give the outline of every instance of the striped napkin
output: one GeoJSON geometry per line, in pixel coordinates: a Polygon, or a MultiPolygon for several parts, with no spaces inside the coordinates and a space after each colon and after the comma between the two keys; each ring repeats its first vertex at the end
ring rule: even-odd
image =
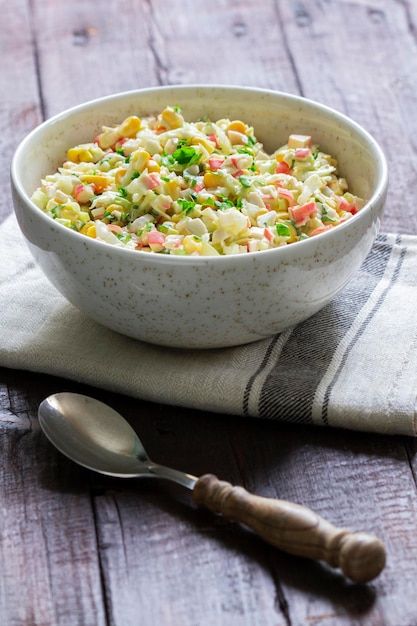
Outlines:
{"type": "Polygon", "coordinates": [[[92,321],[66,301],[49,283],[35,265],[12,215],[0,227],[0,308],[1,314],[0,365],[56,375],[143,399],[214,412],[393,434],[416,435],[417,339],[417,237],[381,234],[360,270],[338,296],[320,312],[297,326],[270,338],[245,346],[215,350],[178,350],[150,345],[127,338],[92,321]]]}

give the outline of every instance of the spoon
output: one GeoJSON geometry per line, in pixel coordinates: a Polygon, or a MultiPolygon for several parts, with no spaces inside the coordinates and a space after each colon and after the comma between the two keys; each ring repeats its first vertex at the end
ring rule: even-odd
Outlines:
{"type": "Polygon", "coordinates": [[[322,560],[332,567],[339,567],[346,576],[357,583],[365,583],[379,575],[385,564],[385,548],[379,539],[373,535],[365,533],[354,533],[348,529],[338,528],[312,511],[298,504],[252,495],[243,488],[220,480],[211,473],[198,477],[152,462],[135,432],[121,415],[105,404],[87,396],[73,393],[57,393],[43,400],[39,407],[39,422],[44,433],[60,452],[82,466],[103,474],[123,478],[147,476],[163,478],[173,481],[191,490],[194,504],[222,514],[226,518],[249,527],[267,542],[286,552],[303,557],[322,560]]]}

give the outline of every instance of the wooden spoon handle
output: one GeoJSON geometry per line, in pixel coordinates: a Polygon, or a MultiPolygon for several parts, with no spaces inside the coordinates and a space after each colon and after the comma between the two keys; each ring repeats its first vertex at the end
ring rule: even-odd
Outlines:
{"type": "Polygon", "coordinates": [[[362,533],[354,533],[347,529],[338,528],[309,509],[294,503],[252,495],[243,488],[219,480],[215,475],[205,474],[198,479],[193,491],[193,500],[195,504],[221,514],[226,518],[243,524],[249,527],[270,544],[286,552],[307,558],[323,560],[331,566],[340,568],[346,576],[358,583],[365,583],[379,575],[385,564],[385,548],[379,539],[373,535],[362,533]]]}

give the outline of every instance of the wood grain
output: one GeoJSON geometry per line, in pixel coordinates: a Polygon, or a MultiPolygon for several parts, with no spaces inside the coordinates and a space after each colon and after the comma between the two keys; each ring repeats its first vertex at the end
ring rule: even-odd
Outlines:
{"type": "MultiPolygon", "coordinates": [[[[417,600],[414,593],[417,565],[416,443],[412,440],[248,420],[140,402],[54,378],[0,368],[0,499],[2,510],[0,525],[0,602],[2,622],[8,626],[156,626],[213,626],[305,626],[332,625],[413,626],[417,612],[417,600]],[[336,525],[375,532],[387,545],[387,567],[371,585],[356,586],[323,565],[279,552],[239,526],[195,507],[183,489],[155,480],[116,481],[81,470],[53,450],[39,432],[36,414],[38,404],[47,394],[62,390],[82,391],[108,402],[124,414],[139,432],[150,455],[156,461],[199,475],[209,472],[262,496],[290,500],[310,507],[336,525]]],[[[268,0],[255,4],[249,0],[214,0],[208,3],[185,0],[119,0],[112,2],[48,0],[0,0],[3,27],[0,36],[1,135],[0,182],[7,190],[10,156],[24,134],[45,118],[78,103],[113,92],[161,84],[186,83],[224,83],[248,85],[299,93],[339,109],[366,127],[381,144],[389,159],[391,183],[383,229],[417,234],[417,213],[414,209],[415,181],[417,70],[416,40],[417,8],[413,3],[378,0],[268,0]]],[[[11,214],[10,192],[0,195],[0,220],[11,214]]]]}
{"type": "Polygon", "coordinates": [[[227,519],[247,526],[268,543],[277,548],[291,554],[324,562],[334,568],[340,568],[344,575],[358,583],[367,583],[379,576],[385,565],[386,559],[386,551],[381,541],[374,535],[362,532],[357,533],[345,528],[338,528],[308,508],[290,501],[268,498],[252,494],[240,486],[233,486],[229,482],[219,480],[214,474],[206,474],[198,478],[193,491],[193,501],[198,505],[220,514],[227,519]]]}
{"type": "MultiPolygon", "coordinates": [[[[25,624],[106,624],[100,576],[100,565],[97,557],[95,525],[90,495],[77,468],[65,466],[46,442],[40,431],[35,410],[29,410],[27,400],[20,403],[18,391],[14,390],[8,406],[3,401],[0,413],[0,453],[2,461],[0,484],[2,511],[0,526],[0,554],[1,570],[0,603],[3,623],[18,626],[25,624]]],[[[1,391],[4,400],[5,388],[2,384],[1,391]]]]}

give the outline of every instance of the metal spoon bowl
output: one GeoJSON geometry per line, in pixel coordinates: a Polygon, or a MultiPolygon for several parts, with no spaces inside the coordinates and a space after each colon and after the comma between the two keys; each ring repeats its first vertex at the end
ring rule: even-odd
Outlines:
{"type": "Polygon", "coordinates": [[[115,477],[128,478],[143,476],[162,477],[176,482],[191,489],[196,485],[197,477],[154,463],[149,458],[138,436],[126,420],[117,412],[106,404],[87,396],[73,393],[58,393],[43,400],[39,407],[39,422],[44,433],[60,452],[80,465],[100,473],[115,477]]]}
{"type": "Polygon", "coordinates": [[[346,576],[357,582],[369,582],[381,572],[385,564],[385,548],[376,536],[365,533],[357,533],[336,527],[309,509],[294,503],[252,495],[241,487],[236,487],[210,474],[198,477],[157,464],[150,460],[137,434],[120,414],[105,404],[87,396],[71,393],[58,393],[45,399],[39,406],[39,422],[44,433],[59,451],[80,465],[100,473],[121,478],[148,476],[164,478],[180,484],[192,490],[193,503],[221,514],[228,519],[244,524],[274,546],[290,553],[309,558],[323,560],[333,567],[340,567],[346,576]]]}

